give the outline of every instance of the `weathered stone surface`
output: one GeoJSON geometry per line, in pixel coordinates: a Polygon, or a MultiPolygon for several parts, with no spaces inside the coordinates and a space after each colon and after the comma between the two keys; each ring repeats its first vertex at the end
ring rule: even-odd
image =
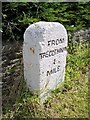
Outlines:
{"type": "Polygon", "coordinates": [[[66,61],[66,56],[67,38],[67,34],[66,30],[62,24],[55,22],[39,22],[29,26],[26,30],[24,36],[23,52],[24,70],[24,75],[27,85],[30,90],[31,91],[41,93],[45,93],[57,87],[58,83],[64,81],[64,77],[66,61]]]}

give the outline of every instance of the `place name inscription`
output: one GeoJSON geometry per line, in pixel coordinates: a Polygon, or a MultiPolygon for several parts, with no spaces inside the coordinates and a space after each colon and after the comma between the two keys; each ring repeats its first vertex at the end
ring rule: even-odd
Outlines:
{"type": "Polygon", "coordinates": [[[41,59],[44,58],[53,56],[66,50],[66,47],[64,47],[62,48],[56,49],[44,52],[39,54],[41,59]]]}
{"type": "MultiPolygon", "coordinates": [[[[66,47],[61,48],[55,49],[48,51],[44,52],[39,54],[41,59],[50,57],[60,53],[66,50],[66,47]]],[[[60,39],[53,40],[49,40],[47,43],[48,46],[56,46],[60,44],[64,43],[65,39],[64,38],[60,38],[60,39]]],[[[46,75],[47,76],[51,75],[52,74],[56,73],[60,71],[60,65],[59,65],[55,67],[50,70],[47,70],[46,75]]],[[[54,58],[54,63],[52,64],[55,64],[55,60],[54,58]]]]}
{"type": "MultiPolygon", "coordinates": [[[[65,48],[67,47],[62,47],[64,48],[55,49],[41,53],[39,54],[41,59],[44,58],[50,57],[62,52],[67,49],[65,48]]],[[[49,46],[58,45],[64,42],[66,40],[64,38],[60,38],[60,39],[53,40],[49,40],[47,44],[49,46]]]]}

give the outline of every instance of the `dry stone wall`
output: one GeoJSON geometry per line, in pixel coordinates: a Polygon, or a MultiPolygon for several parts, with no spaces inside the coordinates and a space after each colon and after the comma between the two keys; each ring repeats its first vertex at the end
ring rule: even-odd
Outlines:
{"type": "Polygon", "coordinates": [[[22,61],[21,63],[22,59],[22,45],[23,44],[19,43],[13,42],[15,43],[3,43],[2,52],[2,76],[3,74],[2,79],[2,84],[3,82],[2,86],[3,84],[2,89],[2,96],[3,94],[2,98],[3,98],[2,100],[3,106],[7,106],[7,104],[10,104],[15,102],[17,92],[21,77],[21,65],[22,61]]]}
{"type": "Polygon", "coordinates": [[[80,42],[90,41],[90,27],[89,29],[83,30],[81,30],[74,32],[72,37],[73,41],[80,42]]]}

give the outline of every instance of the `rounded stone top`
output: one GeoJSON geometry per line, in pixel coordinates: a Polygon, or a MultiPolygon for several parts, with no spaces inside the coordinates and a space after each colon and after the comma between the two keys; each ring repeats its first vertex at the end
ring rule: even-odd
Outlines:
{"type": "Polygon", "coordinates": [[[29,26],[26,30],[27,31],[34,30],[34,29],[38,30],[42,31],[40,30],[44,31],[50,29],[56,28],[59,29],[60,28],[65,30],[66,31],[65,27],[61,24],[58,22],[51,22],[39,21],[41,22],[37,22],[29,26]]]}
{"type": "Polygon", "coordinates": [[[29,26],[26,30],[24,34],[24,41],[28,41],[28,42],[32,41],[36,43],[35,41],[39,41],[39,42],[44,40],[45,39],[56,39],[57,37],[60,38],[64,37],[67,43],[67,32],[64,26],[58,22],[51,22],[39,21],[41,22],[37,22],[31,25],[29,25],[29,26]]]}

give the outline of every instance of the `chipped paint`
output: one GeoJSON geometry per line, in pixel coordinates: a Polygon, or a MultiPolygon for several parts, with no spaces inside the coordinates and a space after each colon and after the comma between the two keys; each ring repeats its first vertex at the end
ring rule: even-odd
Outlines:
{"type": "Polygon", "coordinates": [[[30,52],[31,50],[34,55],[35,51],[34,48],[30,48],[30,52]]]}

